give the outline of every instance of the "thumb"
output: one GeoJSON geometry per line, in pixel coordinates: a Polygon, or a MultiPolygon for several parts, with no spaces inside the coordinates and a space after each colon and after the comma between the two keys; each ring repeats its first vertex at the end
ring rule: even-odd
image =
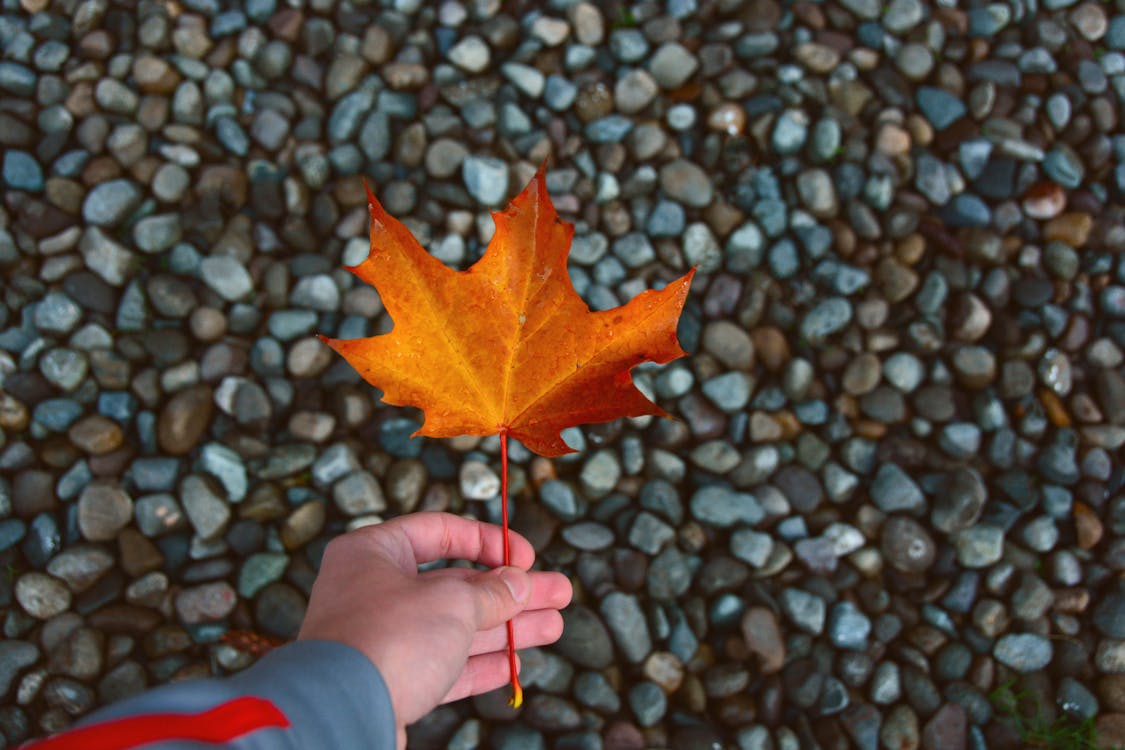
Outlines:
{"type": "Polygon", "coordinates": [[[525,608],[530,600],[531,582],[527,572],[516,567],[501,567],[481,574],[467,580],[472,585],[476,598],[477,630],[485,630],[497,627],[511,619],[525,608]]]}

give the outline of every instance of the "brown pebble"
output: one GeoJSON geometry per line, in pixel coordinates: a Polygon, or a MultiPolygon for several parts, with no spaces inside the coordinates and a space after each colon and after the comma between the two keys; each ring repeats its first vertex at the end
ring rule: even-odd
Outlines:
{"type": "Polygon", "coordinates": [[[1037,393],[1039,400],[1045,411],[1049,421],[1055,426],[1061,428],[1071,427],[1072,421],[1065,405],[1056,393],[1046,388],[1040,388],[1037,393]]]}
{"type": "Polygon", "coordinates": [[[1102,713],[1095,719],[1095,731],[1099,747],[1114,748],[1125,746],[1125,713],[1102,713]]]}
{"type": "Polygon", "coordinates": [[[1075,248],[1085,247],[1093,226],[1093,217],[1087,213],[1069,212],[1058,216],[1050,220],[1045,226],[1043,231],[1045,240],[1062,242],[1075,248]]]}
{"type": "Polygon", "coordinates": [[[1097,514],[1091,507],[1082,502],[1075,502],[1073,510],[1073,514],[1075,521],[1075,528],[1078,545],[1082,550],[1090,550],[1098,544],[1104,534],[1104,526],[1097,514]]]}
{"type": "Polygon", "coordinates": [[[102,415],[95,414],[86,417],[73,425],[68,432],[68,437],[75,446],[89,454],[99,455],[111,452],[121,446],[124,438],[123,430],[116,422],[102,415]]]}
{"type": "Polygon", "coordinates": [[[1102,677],[1098,682],[1098,695],[1103,703],[1105,708],[1112,712],[1125,712],[1125,674],[1110,674],[1102,677]]]}
{"type": "Polygon", "coordinates": [[[326,516],[326,508],[323,502],[314,500],[304,503],[295,509],[284,522],[280,530],[280,538],[286,550],[292,550],[300,548],[317,536],[323,528],[326,516]]]}
{"type": "Polygon", "coordinates": [[[19,517],[31,518],[42,512],[53,510],[57,503],[57,497],[55,491],[55,478],[51,473],[36,469],[30,469],[21,472],[16,475],[13,482],[11,499],[13,512],[19,517]]]}
{"type": "Polygon", "coordinates": [[[30,417],[26,406],[9,394],[0,394],[0,430],[6,430],[14,433],[26,430],[30,417]]]}
{"type": "Polygon", "coordinates": [[[786,647],[776,615],[773,611],[765,607],[750,607],[743,616],[741,622],[741,631],[747,647],[751,653],[759,657],[759,671],[766,675],[778,673],[784,665],[786,657],[786,647]]]}
{"type": "Polygon", "coordinates": [[[155,544],[134,528],[126,528],[121,531],[117,539],[120,551],[120,560],[122,568],[131,578],[138,578],[146,573],[159,569],[164,564],[164,557],[155,544]]]}
{"type": "Polygon", "coordinates": [[[757,356],[768,371],[775,372],[780,371],[791,357],[789,346],[784,333],[774,326],[761,326],[752,331],[751,336],[757,356]]]}
{"type": "Polygon", "coordinates": [[[1080,587],[1072,587],[1074,588],[1056,589],[1053,607],[1055,611],[1067,614],[1080,614],[1086,611],[1090,602],[1090,593],[1088,589],[1080,587]]]}
{"type": "Polygon", "coordinates": [[[742,130],[746,129],[746,110],[737,105],[727,102],[712,109],[706,120],[706,125],[713,130],[733,136],[742,134],[742,130]]]}
{"type": "Polygon", "coordinates": [[[947,703],[940,708],[936,714],[925,724],[922,734],[922,747],[926,750],[961,750],[966,747],[968,723],[965,709],[957,703],[947,703]]]}
{"type": "Polygon", "coordinates": [[[640,729],[632,724],[623,722],[619,722],[610,726],[603,736],[605,744],[605,750],[646,750],[646,740],[640,729]]]}
{"type": "Polygon", "coordinates": [[[172,66],[163,59],[150,55],[145,54],[135,57],[133,64],[133,76],[139,89],[146,94],[170,94],[174,92],[180,80],[180,75],[172,66]]]}
{"type": "Polygon", "coordinates": [[[899,125],[892,123],[884,123],[878,132],[876,139],[876,149],[880,152],[889,156],[899,156],[908,154],[911,147],[911,135],[899,125]]]}
{"type": "Polygon", "coordinates": [[[90,541],[110,541],[115,539],[119,533],[132,519],[133,511],[133,500],[124,490],[112,483],[99,481],[88,484],[79,497],[77,508],[77,518],[78,528],[84,538],[90,541]]]}
{"type": "Polygon", "coordinates": [[[651,654],[644,662],[642,671],[646,677],[659,685],[666,693],[670,694],[678,690],[684,679],[684,665],[674,654],[664,651],[658,651],[651,654]]]}
{"type": "Polygon", "coordinates": [[[169,400],[161,411],[157,423],[157,435],[160,446],[165,452],[175,455],[183,455],[191,451],[201,439],[210,424],[213,410],[212,390],[203,384],[179,392],[169,400]]]}
{"type": "Polygon", "coordinates": [[[152,630],[164,618],[159,611],[145,607],[126,604],[112,604],[98,610],[87,617],[87,625],[108,634],[121,633],[140,636],[152,630]]]}

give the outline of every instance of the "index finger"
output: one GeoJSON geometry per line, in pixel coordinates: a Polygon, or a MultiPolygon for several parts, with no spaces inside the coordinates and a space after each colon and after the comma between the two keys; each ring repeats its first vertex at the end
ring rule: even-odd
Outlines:
{"type": "MultiPolygon", "coordinates": [[[[503,530],[498,526],[442,512],[420,512],[399,517],[369,528],[392,532],[413,551],[414,560],[419,564],[447,558],[468,560],[492,567],[503,565],[503,530]]],[[[523,536],[515,532],[510,532],[510,565],[527,570],[534,561],[534,549],[523,536]]]]}

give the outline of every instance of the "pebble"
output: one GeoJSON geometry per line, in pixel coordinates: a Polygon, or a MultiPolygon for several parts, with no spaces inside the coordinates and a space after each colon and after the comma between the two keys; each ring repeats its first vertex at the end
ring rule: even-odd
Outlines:
{"type": "Polygon", "coordinates": [[[137,185],[128,179],[115,179],[100,184],[88,193],[82,207],[83,218],[89,224],[106,227],[115,227],[122,223],[141,202],[142,194],[137,185]]]}
{"type": "Polygon", "coordinates": [[[997,640],[993,653],[994,657],[1003,664],[1020,673],[1028,673],[1043,669],[1051,662],[1054,654],[1051,642],[1044,637],[1031,633],[1014,633],[1005,635],[997,640]]]}
{"type": "Polygon", "coordinates": [[[555,648],[565,657],[577,665],[586,669],[603,670],[613,662],[614,656],[612,639],[605,625],[595,612],[580,604],[569,607],[563,611],[563,633],[555,648]]]}
{"type": "Polygon", "coordinates": [[[659,173],[660,187],[669,198],[688,206],[700,208],[705,207],[711,203],[713,195],[713,187],[706,173],[697,165],[684,159],[676,159],[662,166],[659,173]]]}
{"type": "Polygon", "coordinates": [[[0,695],[6,696],[20,671],[36,663],[40,655],[37,647],[32,643],[22,640],[6,639],[0,642],[0,695]]]}
{"type": "Polygon", "coordinates": [[[887,513],[899,512],[920,513],[926,508],[926,500],[921,490],[911,477],[896,464],[888,463],[881,465],[871,485],[870,493],[873,501],[879,509],[887,513]]]}
{"type": "Polygon", "coordinates": [[[508,198],[509,184],[508,166],[498,159],[492,157],[469,155],[462,161],[462,175],[466,188],[475,200],[486,206],[499,206],[508,198]]]}
{"type": "Polygon", "coordinates": [[[5,185],[14,190],[20,190],[35,193],[42,191],[44,182],[42,169],[34,157],[27,153],[13,149],[6,152],[0,169],[5,185]]]}
{"type": "Polygon", "coordinates": [[[764,519],[766,513],[756,498],[748,493],[739,493],[720,486],[712,486],[700,489],[692,497],[690,503],[692,516],[701,522],[717,528],[726,528],[742,523],[752,526],[764,519]]]}
{"type": "Polygon", "coordinates": [[[652,643],[645,617],[635,596],[613,591],[602,600],[600,610],[622,656],[631,663],[640,663],[652,650],[652,643]]]}
{"type": "Polygon", "coordinates": [[[230,508],[221,496],[213,490],[207,479],[197,475],[189,475],[182,480],[179,486],[180,499],[185,513],[190,524],[200,539],[209,540],[221,536],[225,531],[231,515],[230,508]]]}
{"type": "Polygon", "coordinates": [[[448,57],[452,62],[466,72],[473,74],[480,73],[487,69],[491,61],[491,52],[489,47],[479,36],[470,35],[465,37],[455,45],[448,50],[448,57]]]}
{"type": "Polygon", "coordinates": [[[743,614],[741,621],[741,631],[749,651],[758,657],[761,673],[767,675],[779,672],[785,664],[786,658],[785,642],[776,616],[771,609],[761,607],[752,607],[743,614]]]}
{"type": "Polygon", "coordinates": [[[119,532],[131,521],[133,513],[133,500],[124,490],[117,486],[107,483],[90,483],[80,494],[77,504],[77,523],[82,536],[89,541],[98,542],[114,540],[119,532]]]}
{"type": "Polygon", "coordinates": [[[947,476],[944,489],[935,495],[931,519],[935,527],[944,533],[953,533],[973,526],[980,517],[985,505],[988,495],[987,487],[979,473],[969,467],[959,467],[947,476]]]}
{"type": "Polygon", "coordinates": [[[232,257],[223,255],[205,257],[199,264],[199,274],[208,287],[225,300],[229,302],[237,302],[250,294],[253,289],[253,282],[245,267],[232,257]]]}
{"type": "Polygon", "coordinates": [[[228,616],[234,608],[238,600],[235,590],[226,581],[217,581],[186,588],[175,597],[175,611],[181,622],[187,626],[197,625],[220,620],[228,616]]]}
{"type": "Polygon", "coordinates": [[[161,410],[157,422],[157,436],[161,449],[173,455],[185,455],[196,447],[210,425],[213,409],[212,391],[208,386],[200,385],[180,391],[167,401],[161,410]]]}
{"type": "Polygon", "coordinates": [[[923,525],[908,517],[902,516],[893,516],[884,523],[882,534],[882,550],[888,562],[897,569],[907,573],[921,573],[929,569],[935,561],[937,550],[934,541],[923,525]]]}
{"type": "Polygon", "coordinates": [[[781,593],[780,602],[782,609],[795,626],[811,635],[819,635],[824,631],[827,615],[827,608],[824,600],[811,593],[795,588],[786,588],[781,593]]]}
{"type": "Polygon", "coordinates": [[[669,42],[660,46],[648,61],[647,67],[652,76],[660,87],[666,89],[675,89],[685,84],[695,73],[699,67],[699,62],[686,48],[676,42],[669,42]]]}
{"type": "Polygon", "coordinates": [[[26,613],[32,617],[41,620],[48,620],[66,611],[71,605],[71,593],[63,582],[45,573],[34,571],[22,574],[15,582],[15,598],[26,613]]]}
{"type": "Polygon", "coordinates": [[[958,532],[953,539],[959,562],[967,568],[984,568],[997,562],[1003,553],[1004,545],[1004,533],[1002,529],[995,526],[979,524],[958,532]]]}
{"type": "Polygon", "coordinates": [[[316,337],[382,334],[394,325],[375,290],[336,269],[368,257],[362,175],[386,206],[440,261],[460,270],[477,261],[495,230],[491,217],[543,162],[561,219],[576,228],[568,275],[590,309],[607,310],[695,265],[698,273],[678,334],[689,358],[633,372],[639,387],[684,422],[644,417],[567,431],[580,453],[547,463],[512,447],[513,509],[544,563],[580,583],[560,645],[525,655],[529,705],[513,719],[479,698],[465,715],[443,708],[410,729],[418,746],[702,747],[737,738],[741,747],[956,747],[994,745],[999,729],[982,686],[1049,668],[1054,682],[1043,698],[1119,737],[1125,705],[1104,681],[1125,670],[1116,520],[1125,382],[1120,375],[1125,296],[1113,202],[1124,186],[1116,107],[1123,89],[1125,24],[1103,3],[1048,0],[1035,17],[1008,4],[934,8],[915,0],[732,7],[679,0],[610,12],[594,2],[559,3],[518,17],[502,4],[394,0],[368,19],[364,8],[251,0],[237,8],[191,0],[178,13],[127,18],[89,2],[60,15],[41,0],[20,0],[1,22],[0,188],[5,190],[0,252],[6,283],[0,311],[0,547],[12,565],[0,685],[13,698],[0,713],[0,729],[10,744],[61,729],[94,706],[171,679],[244,666],[251,658],[214,642],[229,625],[285,638],[295,635],[323,542],[342,531],[420,508],[497,520],[494,440],[409,440],[421,419],[386,405],[316,337]],[[782,704],[809,717],[786,722],[782,704]]]}
{"type": "Polygon", "coordinates": [[[943,89],[930,86],[922,86],[917,89],[915,98],[918,108],[935,129],[939,131],[944,130],[966,114],[966,108],[963,102],[952,94],[943,89]]]}
{"type": "Polygon", "coordinates": [[[850,650],[864,650],[867,646],[867,639],[871,630],[870,620],[850,602],[844,601],[833,606],[830,612],[828,622],[828,635],[833,644],[838,648],[850,650]]]}

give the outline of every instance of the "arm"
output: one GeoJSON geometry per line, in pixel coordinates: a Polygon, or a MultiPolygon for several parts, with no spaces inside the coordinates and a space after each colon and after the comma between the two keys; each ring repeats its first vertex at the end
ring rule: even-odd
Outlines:
{"type": "MultiPolygon", "coordinates": [[[[61,750],[94,745],[74,744],[75,733],[121,718],[152,719],[158,728],[180,727],[165,714],[192,715],[215,709],[232,715],[187,716],[181,723],[197,732],[226,720],[251,727],[236,738],[219,738],[220,745],[234,750],[280,750],[314,748],[372,747],[376,750],[405,747],[405,727],[442,703],[496,689],[509,680],[504,622],[514,617],[518,648],[542,645],[558,640],[563,625],[558,610],[570,602],[570,582],[559,573],[528,572],[535,555],[528,541],[512,533],[512,567],[482,571],[459,567],[419,572],[418,565],[438,559],[465,559],[488,565],[500,565],[503,534],[498,527],[442,513],[419,513],[360,529],[333,540],[326,549],[298,641],[270,653],[251,668],[229,678],[191,681],[162,687],[94,713],[73,730],[33,746],[27,750],[61,750]]],[[[182,750],[217,747],[195,741],[174,740],[166,733],[159,744],[145,745],[146,750],[182,750]]],[[[138,744],[105,744],[106,750],[123,750],[138,744]]]]}
{"type": "Polygon", "coordinates": [[[28,750],[55,750],[149,748],[156,750],[191,750],[220,747],[236,750],[292,750],[363,747],[375,750],[393,750],[396,744],[395,727],[389,694],[381,676],[364,654],[339,642],[308,640],[286,645],[273,651],[242,672],[226,678],[188,680],[151,690],[93,713],[75,729],[32,745],[28,750]]]}

